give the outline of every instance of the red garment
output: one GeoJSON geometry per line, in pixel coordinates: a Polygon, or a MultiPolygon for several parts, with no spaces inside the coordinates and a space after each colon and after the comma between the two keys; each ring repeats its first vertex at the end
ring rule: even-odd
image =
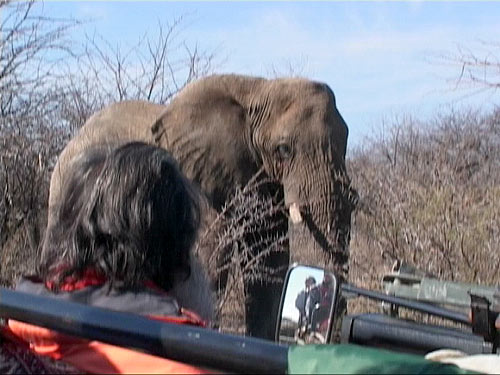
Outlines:
{"type": "Polygon", "coordinates": [[[330,285],[322,283],[319,288],[321,297],[320,300],[320,305],[323,306],[330,306],[332,302],[333,296],[333,287],[330,285]]]}
{"type": "MultiPolygon", "coordinates": [[[[94,268],[89,268],[84,271],[82,276],[78,279],[74,277],[70,276],[66,277],[59,287],[59,290],[62,291],[69,292],[82,289],[89,286],[99,286],[104,284],[107,280],[105,276],[101,273],[97,272],[94,268]]],[[[55,284],[54,280],[50,280],[45,283],[46,288],[52,291],[55,289],[55,284]]],[[[57,274],[63,271],[63,267],[58,267],[57,274]]]]}
{"type": "MultiPolygon", "coordinates": [[[[84,372],[91,373],[116,373],[123,374],[127,373],[170,374],[180,373],[185,374],[199,374],[210,373],[207,370],[197,367],[130,349],[116,346],[93,340],[88,340],[64,334],[45,328],[9,319],[8,327],[4,333],[17,338],[28,344],[35,353],[47,356],[71,365],[84,372]]],[[[80,290],[87,287],[102,285],[106,280],[92,271],[88,271],[81,280],[68,279],[61,285],[60,290],[69,291],[80,290]]],[[[205,326],[205,324],[195,313],[181,309],[179,316],[150,316],[150,318],[173,323],[205,326]]],[[[149,286],[159,290],[159,288],[150,284],[149,286]]]]}
{"type": "MultiPolygon", "coordinates": [[[[87,268],[79,279],[72,276],[66,277],[59,287],[59,291],[69,292],[82,289],[89,286],[99,286],[104,284],[107,280],[106,276],[99,272],[93,268],[87,268]]],[[[150,280],[143,281],[143,285],[148,288],[153,289],[160,292],[165,293],[163,290],[150,280]]],[[[55,284],[54,280],[50,280],[45,283],[47,289],[53,291],[55,288],[55,284]]],[[[58,272],[62,272],[64,268],[60,266],[58,272]]]]}
{"type": "Polygon", "coordinates": [[[31,350],[38,354],[48,356],[56,360],[60,360],[77,368],[83,372],[101,374],[105,373],[124,374],[205,374],[210,372],[201,368],[129,349],[91,340],[87,340],[72,336],[62,334],[49,329],[9,319],[8,327],[12,333],[30,345],[31,350]]]}

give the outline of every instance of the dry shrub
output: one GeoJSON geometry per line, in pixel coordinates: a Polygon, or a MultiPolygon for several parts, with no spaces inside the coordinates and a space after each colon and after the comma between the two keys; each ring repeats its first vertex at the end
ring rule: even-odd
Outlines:
{"type": "Polygon", "coordinates": [[[32,271],[36,258],[36,251],[46,216],[45,208],[47,197],[49,172],[62,143],[66,138],[67,134],[54,124],[55,116],[58,111],[58,103],[63,97],[61,93],[53,88],[58,79],[55,69],[68,45],[63,35],[76,24],[72,21],[40,16],[34,11],[35,5],[34,1],[26,2],[0,1],[0,12],[4,15],[0,27],[0,109],[0,279],[1,285],[10,285],[18,275],[32,271]]]}
{"type": "Polygon", "coordinates": [[[401,259],[441,279],[494,285],[500,283],[500,245],[497,240],[500,233],[500,152],[500,110],[484,115],[474,112],[461,113],[453,112],[427,123],[422,123],[410,118],[398,122],[392,126],[387,134],[369,142],[350,157],[349,166],[354,183],[361,197],[359,208],[354,218],[351,248],[351,280],[361,286],[379,289],[382,275],[389,271],[395,260],[401,259]]]}
{"type": "Polygon", "coordinates": [[[10,285],[16,278],[22,274],[33,272],[36,263],[38,247],[46,221],[46,207],[50,174],[50,167],[53,163],[59,150],[57,140],[65,135],[55,129],[45,127],[34,119],[29,117],[16,116],[15,120],[9,121],[10,128],[6,127],[4,121],[0,121],[0,246],[0,277],[2,285],[10,285]]]}
{"type": "Polygon", "coordinates": [[[282,194],[276,184],[263,177],[262,169],[246,186],[237,188],[220,213],[211,217],[202,232],[195,251],[202,259],[210,273],[210,279],[220,283],[216,286],[217,298],[217,320],[221,331],[240,333],[245,333],[245,304],[248,295],[244,287],[252,283],[272,283],[282,281],[278,275],[283,274],[283,269],[270,266],[266,261],[272,253],[285,251],[288,244],[287,229],[287,221],[282,194]]]}

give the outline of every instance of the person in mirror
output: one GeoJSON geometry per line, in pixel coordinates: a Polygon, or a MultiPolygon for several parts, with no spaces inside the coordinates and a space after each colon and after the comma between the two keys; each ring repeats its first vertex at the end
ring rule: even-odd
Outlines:
{"type": "Polygon", "coordinates": [[[320,332],[324,335],[328,328],[330,311],[332,307],[334,290],[333,277],[329,272],[325,271],[323,279],[321,283],[318,288],[320,296],[319,303],[314,314],[314,320],[312,324],[312,330],[320,332]]]}
{"type": "Polygon", "coordinates": [[[298,330],[299,332],[298,336],[303,337],[306,333],[310,331],[312,322],[313,314],[316,305],[320,300],[320,295],[318,287],[317,287],[315,278],[312,276],[308,276],[305,281],[305,285],[304,289],[300,291],[296,298],[295,305],[299,312],[298,330]]]}
{"type": "MultiPolygon", "coordinates": [[[[168,152],[155,146],[135,142],[116,147],[106,146],[85,151],[73,163],[72,174],[63,188],[63,198],[58,209],[56,225],[47,228],[37,275],[23,278],[17,285],[17,290],[119,311],[142,314],[154,319],[205,327],[213,312],[213,302],[207,280],[199,276],[204,273],[190,252],[200,223],[199,200],[191,185],[181,173],[176,162],[168,152]],[[176,288],[195,296],[202,296],[200,301],[193,303],[191,295],[183,298],[199,308],[201,316],[178,305],[181,297],[176,288]]],[[[65,335],[39,327],[11,320],[8,324],[10,334],[27,343],[36,352],[65,362],[81,371],[91,373],[204,373],[203,369],[125,348],[65,335]]]]}

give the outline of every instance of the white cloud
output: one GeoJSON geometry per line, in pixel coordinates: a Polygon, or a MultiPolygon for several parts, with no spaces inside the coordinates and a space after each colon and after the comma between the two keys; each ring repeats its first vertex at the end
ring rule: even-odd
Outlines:
{"type": "Polygon", "coordinates": [[[77,15],[79,18],[95,20],[96,21],[101,21],[105,20],[109,18],[110,12],[106,2],[89,1],[87,2],[78,2],[77,11],[77,15]]]}

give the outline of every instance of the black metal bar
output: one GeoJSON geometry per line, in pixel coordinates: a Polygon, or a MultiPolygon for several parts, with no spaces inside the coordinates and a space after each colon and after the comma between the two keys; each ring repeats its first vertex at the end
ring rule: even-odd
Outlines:
{"type": "Polygon", "coordinates": [[[445,348],[459,350],[465,353],[472,354],[495,353],[493,343],[485,341],[481,336],[459,329],[428,324],[424,324],[392,317],[382,314],[360,314],[358,315],[348,315],[344,318],[342,328],[342,342],[382,348],[402,352],[423,355],[434,350],[445,348]]]}
{"type": "Polygon", "coordinates": [[[383,293],[368,290],[348,284],[341,284],[341,291],[355,294],[369,298],[394,304],[400,306],[419,311],[444,318],[470,326],[471,323],[467,315],[425,303],[413,301],[399,297],[390,296],[383,293]]]}
{"type": "Polygon", "coordinates": [[[260,339],[220,333],[209,329],[161,322],[133,314],[113,311],[55,299],[18,292],[0,287],[0,316],[17,320],[56,330],[68,334],[88,339],[96,340],[119,346],[124,346],[144,350],[152,354],[187,363],[217,370],[240,373],[285,373],[287,369],[287,359],[288,347],[260,339]]]}

